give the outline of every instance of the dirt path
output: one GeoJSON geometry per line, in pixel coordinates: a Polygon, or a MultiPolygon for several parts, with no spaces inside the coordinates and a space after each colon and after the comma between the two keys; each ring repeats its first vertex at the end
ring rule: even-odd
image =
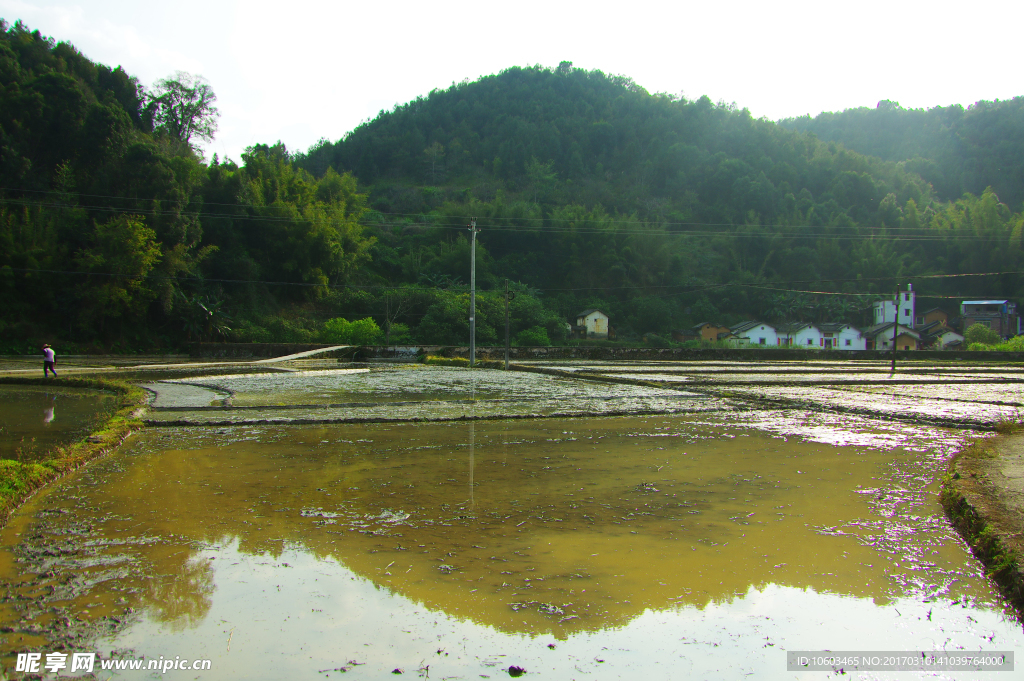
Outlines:
{"type": "MultiPolygon", "coordinates": [[[[282,356],[256,360],[237,360],[172,362],[162,361],[155,363],[125,361],[125,357],[85,356],[72,356],[60,359],[58,366],[62,372],[73,374],[105,372],[142,371],[168,371],[186,369],[206,369],[218,367],[232,368],[243,367],[257,367],[308,359],[353,347],[348,345],[338,345],[282,356]]],[[[0,359],[0,376],[7,375],[14,376],[39,374],[41,359],[25,356],[19,357],[0,359]]]]}

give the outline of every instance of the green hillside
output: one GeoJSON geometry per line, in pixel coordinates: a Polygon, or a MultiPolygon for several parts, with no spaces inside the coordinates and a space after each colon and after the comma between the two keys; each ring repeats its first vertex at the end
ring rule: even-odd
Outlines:
{"type": "Polygon", "coordinates": [[[556,69],[514,68],[472,83],[457,84],[384,113],[335,144],[321,143],[295,160],[316,175],[328,167],[347,169],[374,189],[373,205],[382,211],[404,213],[429,211],[440,199],[462,199],[457,190],[470,189],[473,196],[486,201],[500,189],[542,207],[572,204],[604,206],[608,211],[660,222],[808,224],[821,227],[840,222],[873,223],[881,200],[891,192],[899,202],[928,200],[929,190],[921,179],[897,166],[850,153],[751,117],[748,111],[715,104],[705,97],[693,102],[647,92],[629,79],[575,69],[565,62],[556,69]],[[794,213],[798,201],[803,212],[794,213]]]}
{"type": "MultiPolygon", "coordinates": [[[[579,70],[564,62],[557,69],[515,68],[474,82],[457,84],[381,114],[335,143],[322,142],[293,160],[315,174],[328,167],[354,172],[367,187],[380,224],[374,270],[408,282],[415,271],[449,275],[439,254],[468,216],[479,216],[490,257],[487,272],[520,280],[547,292],[549,305],[564,313],[593,303],[609,307],[633,332],[666,331],[667,319],[676,326],[711,315],[840,318],[862,324],[867,300],[770,290],[776,288],[857,293],[885,292],[912,276],[1014,270],[1019,256],[1019,219],[991,192],[940,202],[931,186],[905,164],[869,157],[703,98],[692,101],[648,93],[628,79],[579,70]]],[[[1014,276],[918,281],[918,290],[937,295],[1017,295],[1021,282],[1014,276]]],[[[464,252],[455,262],[464,269],[464,252]]]]}

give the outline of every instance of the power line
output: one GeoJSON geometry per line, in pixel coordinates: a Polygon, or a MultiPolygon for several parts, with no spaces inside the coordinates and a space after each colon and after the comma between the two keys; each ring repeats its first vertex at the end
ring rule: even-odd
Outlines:
{"type": "MultiPolygon", "coordinates": [[[[827,228],[830,226],[796,225],[773,223],[758,225],[728,222],[672,221],[646,222],[650,224],[663,227],[756,227],[765,228],[788,227],[804,227],[827,228]]],[[[49,195],[100,198],[128,201],[145,202],[168,202],[176,199],[147,198],[73,192],[64,192],[57,190],[39,190],[4,187],[0,187],[0,192],[7,191],[49,195]]],[[[498,222],[532,222],[571,221],[571,218],[537,217],[539,218],[488,216],[484,220],[498,222]]],[[[203,206],[223,206],[235,208],[251,208],[256,209],[272,207],[274,204],[255,204],[238,202],[230,203],[208,201],[204,199],[201,202],[203,206]]],[[[430,213],[405,213],[368,209],[368,212],[384,216],[414,218],[430,217],[430,213]]],[[[918,229],[927,230],[927,228],[877,225],[857,225],[856,228],[879,230],[907,230],[918,229]]],[[[458,228],[465,228],[465,222],[474,217],[469,215],[447,215],[445,216],[433,216],[455,221],[451,223],[458,228]]],[[[604,224],[636,224],[643,221],[632,219],[601,219],[604,224]]],[[[495,229],[498,225],[491,225],[488,229],[495,229]]],[[[390,223],[397,225],[405,225],[409,223],[390,223]]],[[[202,215],[205,213],[194,212],[193,215],[202,215]]],[[[65,202],[57,205],[68,207],[65,202]]],[[[16,199],[0,199],[12,202],[16,199]]],[[[96,205],[90,208],[101,208],[96,205]]],[[[524,229],[536,229],[528,227],[524,229]]]]}
{"type": "MultiPolygon", "coordinates": [[[[938,279],[944,279],[989,276],[1024,275],[1024,271],[1001,271],[997,272],[936,274],[916,275],[902,274],[882,277],[821,279],[792,280],[785,282],[775,282],[781,284],[795,284],[818,283],[824,281],[834,283],[847,283],[903,281],[910,281],[938,279]]],[[[638,288],[642,289],[663,288],[672,288],[684,285],[653,285],[649,286],[611,287],[594,287],[582,289],[576,288],[543,288],[538,290],[549,291],[600,290],[613,290],[617,288],[638,288]]],[[[882,293],[854,294],[855,295],[889,295],[882,293]]],[[[720,286],[727,285],[736,286],[747,285],[738,283],[715,285],[720,286]]]]}
{"type": "MultiPolygon", "coordinates": [[[[149,274],[143,276],[127,274],[35,268],[0,267],[0,272],[18,272],[107,277],[124,279],[204,283],[208,282],[276,286],[310,287],[340,289],[396,291],[442,291],[463,292],[462,288],[430,286],[301,282],[195,277],[179,277],[149,274]]],[[[670,292],[663,295],[681,295],[728,287],[742,287],[800,293],[853,296],[887,296],[887,293],[866,293],[788,289],[777,286],[813,283],[820,283],[820,280],[793,280],[782,282],[759,284],[732,282],[699,285],[691,284],[567,287],[529,287],[539,292],[570,292],[593,291],[643,290],[673,288],[685,288],[686,290],[670,292]]],[[[992,276],[1023,275],[1023,271],[999,271],[999,272],[910,275],[903,274],[883,277],[836,279],[824,280],[833,283],[907,281],[949,279],[992,276]]],[[[919,297],[936,298],[961,298],[967,295],[952,296],[926,295],[919,294],[919,297]]]]}
{"type": "MultiPolygon", "coordinates": [[[[949,235],[933,234],[890,236],[871,234],[835,234],[819,233],[815,234],[781,233],[777,232],[760,234],[753,233],[700,231],[672,232],[649,230],[626,230],[622,229],[606,230],[597,228],[551,227],[546,228],[500,227],[481,227],[481,231],[499,231],[525,233],[544,231],[552,233],[589,234],[601,234],[611,236],[630,234],[642,234],[652,236],[699,236],[719,238],[745,238],[770,240],[774,238],[850,241],[858,241],[875,240],[885,242],[937,242],[1006,243],[1008,236],[980,237],[973,235],[949,235]]],[[[430,225],[448,229],[461,229],[455,225],[450,226],[430,225]]],[[[808,227],[808,229],[831,229],[827,227],[808,227]]],[[[737,228],[743,225],[732,225],[737,228]]]]}
{"type": "MultiPolygon", "coordinates": [[[[863,297],[874,297],[885,296],[887,300],[892,298],[883,293],[868,293],[835,292],[781,288],[751,284],[743,284],[737,283],[732,286],[793,293],[836,296],[863,297]]],[[[961,295],[950,296],[948,295],[918,295],[917,297],[923,298],[936,299],[962,299],[969,296],[961,295]]]]}
{"type": "MultiPolygon", "coordinates": [[[[683,222],[663,221],[646,221],[634,219],[615,219],[601,218],[600,222],[607,224],[649,224],[655,227],[745,227],[769,229],[774,228],[791,228],[804,227],[821,229],[832,228],[847,229],[847,227],[840,227],[825,225],[795,225],[779,223],[773,223],[753,225],[744,223],[726,222],[709,222],[687,221],[683,222]]],[[[519,222],[549,222],[553,221],[570,222],[576,218],[555,218],[549,215],[548,217],[531,218],[527,217],[511,217],[487,216],[483,220],[494,221],[519,222]]],[[[851,227],[855,229],[866,229],[891,231],[910,230],[918,230],[929,231],[927,227],[913,227],[859,224],[851,227]]],[[[395,217],[422,218],[430,215],[422,213],[403,213],[379,211],[370,211],[380,215],[395,217]]],[[[442,217],[458,222],[471,218],[455,215],[447,215],[442,217]]],[[[540,229],[540,227],[522,227],[531,230],[540,229]]],[[[488,229],[497,229],[497,225],[490,225],[488,229]]]]}
{"type": "MultiPolygon", "coordinates": [[[[481,231],[532,234],[540,236],[596,234],[614,237],[624,235],[640,235],[664,237],[695,237],[772,240],[777,239],[803,239],[831,241],[866,241],[922,243],[936,242],[943,243],[969,242],[973,243],[1006,244],[1010,234],[982,236],[975,234],[965,234],[950,230],[936,231],[922,228],[922,234],[865,234],[831,233],[827,230],[841,229],[835,227],[806,225],[789,227],[793,229],[819,230],[813,233],[785,232],[752,232],[738,231],[744,228],[770,229],[767,227],[722,223],[721,227],[731,227],[734,231],[710,231],[706,230],[670,231],[663,228],[673,223],[664,223],[648,228],[631,229],[548,225],[535,227],[517,225],[481,227],[481,231]]],[[[235,221],[289,224],[323,224],[335,219],[348,219],[343,216],[336,218],[321,218],[314,216],[285,216],[215,213],[191,211],[144,209],[123,209],[111,206],[72,206],[61,203],[46,203],[21,199],[0,199],[0,202],[46,208],[81,209],[106,212],[110,214],[131,215],[187,217],[197,219],[223,219],[235,221]]],[[[363,228],[404,227],[420,226],[427,229],[464,230],[464,225],[453,223],[387,223],[356,221],[363,228]]],[[[885,228],[855,227],[851,229],[891,229],[885,228]]],[[[272,209],[272,205],[252,208],[272,209]]],[[[687,223],[698,226],[703,223],[687,223]]]]}
{"type": "MultiPolygon", "coordinates": [[[[720,236],[723,232],[711,231],[672,231],[673,227],[706,227],[772,229],[852,229],[827,225],[793,225],[777,223],[754,225],[727,222],[685,222],[660,221],[647,223],[650,227],[628,230],[573,227],[556,228],[577,233],[608,233],[613,234],[654,233],[705,236],[720,236]]],[[[47,202],[13,198],[1,198],[4,202],[55,208],[81,208],[89,210],[160,215],[182,215],[198,218],[202,217],[297,222],[311,219],[291,216],[254,216],[244,214],[173,210],[150,208],[125,209],[112,206],[90,206],[70,205],[64,202],[47,202]]],[[[542,225],[535,227],[512,224],[481,225],[488,231],[551,231],[553,222],[573,222],[574,218],[557,218],[550,216],[537,218],[488,216],[485,221],[512,223],[536,222],[542,225]]],[[[423,227],[462,229],[471,216],[433,216],[429,214],[368,211],[382,216],[430,219],[429,223],[419,223],[423,227]]],[[[851,228],[889,232],[917,230],[925,233],[919,235],[909,234],[900,238],[886,234],[889,240],[951,240],[949,233],[944,236],[934,234],[935,229],[922,227],[858,225],[851,228]]],[[[0,191],[6,191],[65,196],[87,197],[151,203],[173,201],[168,199],[60,192],[55,190],[33,190],[0,187],[0,191]]],[[[275,204],[223,203],[202,200],[202,206],[223,206],[238,209],[272,209],[275,204]]],[[[724,235],[769,237],[778,236],[793,238],[821,238],[821,235],[788,234],[784,232],[771,232],[764,234],[728,234],[724,235]]],[[[413,226],[417,223],[401,222],[374,222],[360,221],[363,227],[400,226],[413,226]]],[[[630,219],[600,219],[604,225],[634,225],[644,222],[630,219]]],[[[849,239],[872,238],[877,235],[839,235],[827,235],[832,238],[849,239]]],[[[952,239],[980,240],[977,235],[958,235],[952,239]]]]}

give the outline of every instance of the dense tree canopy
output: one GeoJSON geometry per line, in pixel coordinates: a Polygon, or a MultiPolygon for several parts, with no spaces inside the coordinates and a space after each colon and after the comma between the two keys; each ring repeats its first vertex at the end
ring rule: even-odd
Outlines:
{"type": "Polygon", "coordinates": [[[9,343],[60,333],[65,339],[143,347],[226,333],[232,313],[245,318],[253,309],[316,299],[366,261],[371,243],[359,221],[366,205],[353,177],[329,171],[317,179],[290,164],[282,146],[255,145],[242,157],[242,167],[230,161],[206,163],[188,142],[213,135],[214,93],[201,78],[179,73],[149,91],[122,70],[91,63],[72,46],[44,37],[20,24],[0,26],[0,293],[7,302],[0,317],[0,336],[9,343]],[[278,283],[274,291],[259,290],[261,280],[278,283]],[[244,287],[212,280],[245,280],[244,287]]]}

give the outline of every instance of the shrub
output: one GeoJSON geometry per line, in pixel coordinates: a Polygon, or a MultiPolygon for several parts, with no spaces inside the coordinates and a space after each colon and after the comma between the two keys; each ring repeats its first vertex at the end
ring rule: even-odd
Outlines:
{"type": "Polygon", "coordinates": [[[551,342],[547,333],[546,329],[540,326],[535,326],[520,332],[515,336],[513,344],[517,346],[550,346],[551,342]]]}
{"type": "Polygon", "coordinates": [[[965,335],[965,342],[969,347],[976,344],[994,345],[1000,342],[1001,338],[997,333],[988,327],[979,323],[975,323],[966,330],[965,335]]]}
{"type": "Polygon", "coordinates": [[[667,348],[672,346],[672,343],[666,339],[656,334],[647,334],[644,339],[646,345],[650,347],[659,348],[667,348]]]}
{"type": "Polygon", "coordinates": [[[407,324],[396,322],[391,325],[390,336],[390,344],[395,345],[410,345],[416,342],[407,324]]]}
{"type": "Polygon", "coordinates": [[[270,334],[273,342],[284,343],[316,343],[317,332],[303,326],[304,320],[300,319],[291,320],[280,317],[268,317],[263,319],[262,323],[270,334]]]}
{"type": "Polygon", "coordinates": [[[239,319],[228,333],[228,338],[234,342],[271,343],[313,343],[317,341],[318,332],[310,329],[304,325],[313,323],[302,319],[291,320],[280,317],[266,316],[255,320],[239,319]]]}
{"type": "Polygon", "coordinates": [[[248,320],[240,320],[230,332],[228,337],[234,342],[239,342],[266,343],[273,342],[273,335],[269,330],[248,320]]]}
{"type": "Polygon", "coordinates": [[[328,343],[359,345],[371,345],[380,341],[384,335],[376,323],[372,318],[366,318],[351,322],[343,318],[336,318],[326,321],[320,335],[322,341],[328,343]]]}
{"type": "Polygon", "coordinates": [[[992,349],[1007,352],[1024,352],[1024,336],[1016,336],[998,344],[992,349]]]}

